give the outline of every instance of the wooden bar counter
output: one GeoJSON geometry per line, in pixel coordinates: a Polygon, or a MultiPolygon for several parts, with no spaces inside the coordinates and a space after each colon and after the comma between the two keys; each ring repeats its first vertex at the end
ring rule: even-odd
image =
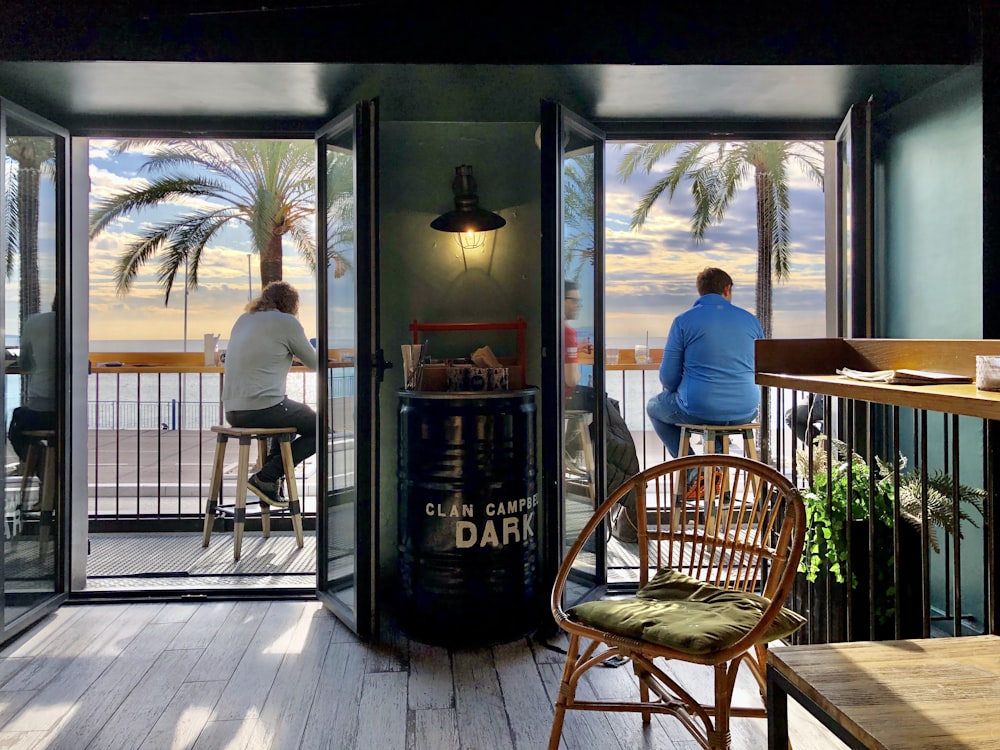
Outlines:
{"type": "Polygon", "coordinates": [[[1000,693],[1000,637],[993,635],[875,642],[861,642],[771,648],[767,654],[768,750],[787,750],[787,696],[791,696],[851,748],[870,750],[1000,750],[1000,722],[996,721],[1000,693]]]}
{"type": "Polygon", "coordinates": [[[886,339],[769,339],[756,341],[756,382],[761,385],[884,404],[1000,421],[1000,392],[977,390],[975,383],[976,355],[1000,356],[1000,340],[908,340],[886,339]],[[963,384],[925,385],[893,385],[852,380],[836,374],[836,369],[846,368],[865,371],[896,369],[926,370],[968,376],[974,382],[963,384]]]}
{"type": "MultiPolygon", "coordinates": [[[[204,364],[204,352],[161,352],[147,351],[145,352],[90,352],[88,356],[93,373],[109,374],[120,373],[223,373],[225,368],[222,364],[209,366],[204,364]]],[[[353,350],[341,349],[330,349],[328,356],[327,368],[346,368],[354,366],[353,350]]],[[[306,368],[296,364],[291,367],[291,372],[307,372],[306,368]]]]}

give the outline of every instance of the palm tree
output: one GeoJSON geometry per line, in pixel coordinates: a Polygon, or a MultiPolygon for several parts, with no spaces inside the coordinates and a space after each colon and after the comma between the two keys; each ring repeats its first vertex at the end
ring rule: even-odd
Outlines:
{"type": "Polygon", "coordinates": [[[586,262],[594,263],[594,223],[595,164],[593,151],[565,160],[563,171],[563,212],[564,230],[563,263],[565,279],[577,281],[586,262]]]}
{"type": "MultiPolygon", "coordinates": [[[[55,148],[52,138],[40,136],[12,136],[7,139],[6,156],[17,163],[17,168],[10,170],[4,196],[8,217],[7,236],[5,240],[5,270],[7,279],[13,275],[15,254],[20,257],[19,312],[19,330],[30,316],[41,311],[41,290],[39,274],[39,218],[41,173],[54,168],[55,148]]],[[[27,401],[28,378],[21,378],[20,388],[21,404],[27,401]]]]}
{"type": "Polygon", "coordinates": [[[757,216],[757,250],[756,311],[765,335],[770,338],[772,330],[772,276],[781,281],[788,278],[790,265],[790,213],[788,165],[797,163],[811,179],[823,186],[823,145],[818,142],[794,141],[747,141],[739,142],[711,141],[690,142],[668,141],[642,144],[629,149],[617,173],[623,184],[639,168],[648,174],[659,161],[672,153],[678,153],[677,160],[667,173],[648,190],[632,214],[631,229],[640,229],[656,202],[665,191],[672,200],[679,183],[689,181],[694,204],[691,226],[692,237],[698,242],[703,241],[708,227],[721,222],[734,196],[752,176],[756,194],[757,216]]]}
{"type": "MultiPolygon", "coordinates": [[[[127,294],[142,267],[159,253],[157,275],[167,303],[177,274],[187,264],[187,287],[196,289],[204,250],[222,228],[235,223],[245,225],[250,231],[253,250],[258,254],[261,285],[283,278],[283,238],[288,235],[312,271],[316,268],[316,249],[312,222],[315,210],[315,146],[311,142],[159,139],[119,140],[113,148],[114,155],[151,145],[155,148],[140,169],[155,176],[150,180],[97,203],[91,214],[90,235],[92,239],[116,219],[177,199],[197,199],[200,207],[147,228],[122,252],[115,275],[118,294],[127,294]]],[[[333,185],[342,186],[340,194],[331,189],[331,206],[353,210],[353,203],[343,199],[351,184],[351,158],[343,156],[331,158],[327,180],[333,185]]],[[[347,264],[337,250],[331,249],[327,262],[335,262],[338,277],[347,271],[347,264]]]]}
{"type": "Polygon", "coordinates": [[[13,270],[13,256],[16,251],[20,258],[20,322],[40,311],[40,286],[38,257],[39,229],[40,177],[43,170],[51,167],[55,156],[54,144],[51,138],[39,136],[13,136],[8,139],[6,150],[7,156],[17,162],[17,169],[11,173],[11,181],[8,187],[8,206],[13,209],[9,214],[12,221],[8,230],[6,266],[8,277],[13,270]]]}

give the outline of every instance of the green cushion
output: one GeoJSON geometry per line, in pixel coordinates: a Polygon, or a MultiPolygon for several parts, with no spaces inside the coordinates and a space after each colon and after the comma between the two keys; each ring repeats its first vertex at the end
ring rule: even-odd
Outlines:
{"type": "MultiPolygon", "coordinates": [[[[675,649],[692,655],[707,655],[733,645],[758,623],[770,600],[759,595],[723,589],[668,569],[663,569],[633,598],[613,599],[582,603],[571,608],[568,613],[576,620],[603,630],[675,649]]],[[[785,637],[805,624],[805,618],[783,607],[780,613],[758,642],[768,642],[785,637]]]]}

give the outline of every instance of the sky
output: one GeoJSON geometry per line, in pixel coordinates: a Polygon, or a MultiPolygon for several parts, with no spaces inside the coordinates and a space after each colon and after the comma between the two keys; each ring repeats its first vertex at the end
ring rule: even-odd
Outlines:
{"type": "MultiPolygon", "coordinates": [[[[755,206],[752,185],[740,191],[722,224],[709,230],[704,242],[696,244],[690,236],[691,203],[686,184],[670,202],[662,197],[639,232],[628,229],[630,216],[642,193],[671,165],[669,161],[657,166],[651,176],[636,174],[625,184],[617,178],[617,168],[625,149],[609,143],[606,153],[606,327],[609,346],[628,346],[648,340],[654,348],[662,346],[673,317],[689,307],[696,297],[695,276],[705,265],[721,266],[734,277],[734,303],[753,311],[756,244],[755,206]]],[[[166,205],[119,221],[92,241],[90,251],[91,341],[130,339],[180,341],[184,335],[184,297],[182,279],[177,280],[168,305],[164,306],[164,292],[155,279],[155,262],[141,272],[128,296],[117,296],[114,285],[114,267],[125,245],[143,223],[159,221],[190,206],[166,205]]],[[[790,281],[774,287],[774,337],[811,337],[824,335],[824,220],[822,191],[799,173],[792,180],[792,260],[790,281]]],[[[187,333],[189,348],[200,349],[203,333],[221,334],[224,340],[248,299],[248,285],[259,294],[257,255],[252,255],[248,274],[249,232],[240,226],[221,232],[200,270],[200,285],[187,299],[187,333]]],[[[145,178],[138,171],[146,156],[138,152],[111,156],[112,141],[91,140],[91,200],[99,199],[145,178]]],[[[299,289],[302,301],[300,318],[309,336],[315,335],[315,280],[289,243],[285,250],[284,277],[299,289]]]]}
{"type": "MultiPolygon", "coordinates": [[[[181,341],[184,337],[184,293],[182,276],[176,279],[168,305],[164,307],[164,291],[157,281],[155,260],[143,268],[127,296],[119,296],[115,291],[114,269],[123,249],[141,225],[161,221],[196,205],[196,201],[169,204],[117,221],[90,243],[90,337],[92,341],[131,339],[181,341]]],[[[217,241],[207,248],[199,273],[199,288],[190,292],[187,302],[187,323],[188,339],[196,350],[201,348],[204,333],[221,334],[224,340],[249,299],[251,286],[253,297],[260,293],[258,258],[253,253],[248,267],[248,255],[251,251],[249,230],[239,224],[217,233],[217,241]]],[[[140,152],[111,155],[112,141],[93,139],[91,143],[90,160],[91,204],[147,177],[138,170],[147,157],[140,152]]],[[[286,243],[282,277],[297,287],[300,294],[300,318],[309,336],[315,336],[315,280],[290,243],[286,243]]]]}
{"type": "MultiPolygon", "coordinates": [[[[618,177],[618,167],[630,144],[610,144],[606,151],[605,185],[606,215],[606,334],[609,346],[631,346],[648,338],[650,347],[663,347],[673,317],[689,308],[697,297],[694,278],[706,266],[722,267],[734,278],[733,303],[755,312],[756,246],[756,218],[755,193],[752,183],[743,187],[731,205],[724,222],[707,230],[704,242],[696,243],[690,236],[690,218],[693,205],[687,183],[677,189],[672,202],[662,195],[639,231],[629,230],[631,214],[643,194],[670,169],[672,158],[657,165],[650,176],[636,172],[624,185],[618,177]]],[[[775,282],[773,297],[773,337],[780,338],[825,336],[825,280],[824,199],[822,190],[805,175],[796,171],[790,180],[792,254],[789,279],[783,283],[775,282]]]]}

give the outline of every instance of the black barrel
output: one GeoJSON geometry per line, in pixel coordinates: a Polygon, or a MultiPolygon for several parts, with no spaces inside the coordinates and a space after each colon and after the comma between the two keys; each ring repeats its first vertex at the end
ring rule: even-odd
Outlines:
{"type": "Polygon", "coordinates": [[[399,392],[399,515],[400,623],[410,636],[427,643],[452,646],[483,645],[515,639],[536,629],[538,622],[538,497],[536,473],[536,389],[477,393],[399,392]]]}

